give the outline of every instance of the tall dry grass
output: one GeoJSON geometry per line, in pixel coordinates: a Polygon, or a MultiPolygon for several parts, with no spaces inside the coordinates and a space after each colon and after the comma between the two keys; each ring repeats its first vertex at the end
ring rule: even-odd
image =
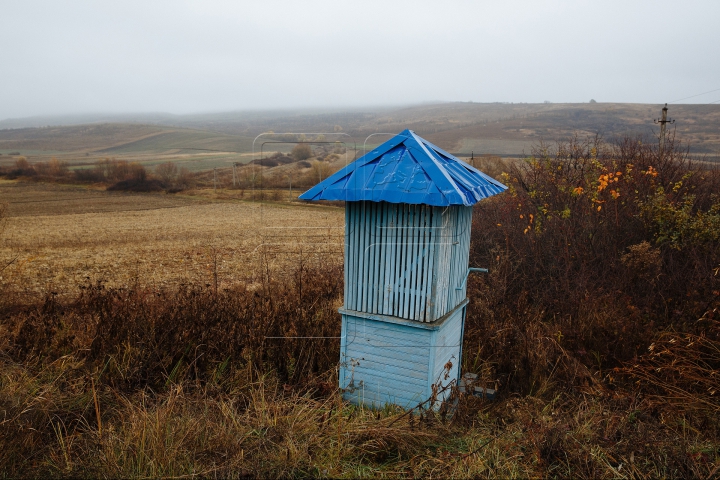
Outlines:
{"type": "Polygon", "coordinates": [[[0,304],[0,470],[4,476],[113,477],[180,476],[457,477],[715,477],[720,471],[718,376],[720,369],[720,255],[716,230],[718,174],[696,166],[674,145],[666,152],[630,140],[617,146],[577,142],[542,151],[507,174],[511,192],[478,206],[473,225],[472,266],[490,266],[490,276],[472,278],[462,369],[476,372],[487,386],[500,388],[497,402],[461,396],[448,413],[418,409],[412,416],[390,405],[376,411],[345,404],[336,386],[342,266],[302,261],[280,280],[268,268],[258,272],[255,282],[226,289],[192,285],[172,289],[114,288],[89,283],[73,298],[50,294],[41,302],[18,299],[0,304]]]}

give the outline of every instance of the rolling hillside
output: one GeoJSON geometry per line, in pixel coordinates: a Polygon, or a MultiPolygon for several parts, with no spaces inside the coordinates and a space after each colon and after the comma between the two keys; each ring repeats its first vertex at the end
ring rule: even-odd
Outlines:
{"type": "MultiPolygon", "coordinates": [[[[197,115],[159,115],[152,118],[159,123],[107,123],[35,128],[0,129],[0,164],[7,164],[20,154],[35,162],[53,156],[73,164],[92,163],[98,159],[109,157],[124,158],[149,164],[171,161],[193,162],[193,170],[227,166],[234,162],[246,163],[252,159],[252,141],[262,132],[342,132],[347,145],[361,153],[368,134],[379,134],[367,139],[367,148],[385,140],[383,133],[391,134],[409,128],[445,149],[462,156],[490,154],[504,156],[523,156],[542,140],[550,143],[577,135],[584,137],[598,134],[610,141],[625,135],[642,136],[648,141],[655,141],[659,130],[653,120],[660,116],[661,105],[596,103],[574,104],[443,103],[410,107],[343,110],[239,112],[197,115]]],[[[670,105],[670,117],[677,121],[669,128],[693,153],[715,157],[720,156],[720,105],[670,105]]],[[[289,144],[265,144],[264,153],[277,150],[286,152],[293,146],[289,144]]],[[[22,125],[21,121],[14,119],[12,125],[22,125]]],[[[29,125],[36,121],[28,118],[29,125]]]]}
{"type": "Polygon", "coordinates": [[[93,163],[104,158],[119,158],[142,163],[148,166],[169,161],[180,162],[192,170],[200,170],[229,165],[233,162],[246,163],[252,159],[252,138],[215,132],[153,125],[108,123],[86,125],[0,130],[0,165],[10,164],[20,155],[25,156],[31,162],[44,161],[53,156],[74,166],[93,163]]]}

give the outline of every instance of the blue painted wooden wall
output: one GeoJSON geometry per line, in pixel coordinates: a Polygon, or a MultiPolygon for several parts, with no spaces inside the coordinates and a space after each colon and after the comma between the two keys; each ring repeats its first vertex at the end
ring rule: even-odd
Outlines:
{"type": "Polygon", "coordinates": [[[346,203],[345,284],[345,309],[392,316],[426,322],[432,322],[446,314],[466,298],[464,281],[468,264],[472,207],[457,205],[443,207],[363,201],[346,203]]]}
{"type": "Polygon", "coordinates": [[[411,408],[431,397],[434,385],[438,385],[438,402],[432,407],[437,408],[450,391],[442,389],[459,378],[462,336],[466,302],[462,302],[458,307],[436,322],[428,323],[378,315],[366,314],[342,309],[342,332],[340,382],[345,400],[372,407],[381,407],[387,404],[395,404],[405,408],[411,408]]]}
{"type": "Polygon", "coordinates": [[[431,396],[433,384],[444,385],[458,380],[466,300],[465,279],[468,263],[472,207],[457,205],[442,207],[382,202],[346,202],[345,289],[342,328],[340,382],[347,400],[377,407],[390,402],[405,407],[411,407],[431,396]],[[443,370],[450,361],[452,366],[446,376],[443,370]]]}

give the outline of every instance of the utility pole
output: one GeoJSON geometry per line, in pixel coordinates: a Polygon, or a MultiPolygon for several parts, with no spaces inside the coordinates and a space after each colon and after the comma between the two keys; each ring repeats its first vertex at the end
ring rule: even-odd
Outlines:
{"type": "Polygon", "coordinates": [[[661,119],[655,119],[654,122],[660,124],[660,148],[661,152],[664,151],[665,146],[666,126],[667,123],[673,124],[676,121],[673,119],[669,120],[667,117],[668,110],[667,102],[662,110],[662,115],[661,119]]]}
{"type": "Polygon", "coordinates": [[[232,167],[232,173],[233,187],[237,186],[236,185],[236,167],[237,163],[235,162],[233,162],[232,167]]]}
{"type": "Polygon", "coordinates": [[[217,186],[217,172],[215,167],[214,170],[214,192],[216,192],[217,186]]]}

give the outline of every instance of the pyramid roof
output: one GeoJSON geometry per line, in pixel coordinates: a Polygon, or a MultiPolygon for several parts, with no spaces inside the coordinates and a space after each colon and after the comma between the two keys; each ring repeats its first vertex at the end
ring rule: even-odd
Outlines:
{"type": "Polygon", "coordinates": [[[383,201],[394,203],[423,204],[437,206],[460,205],[472,206],[479,201],[504,191],[506,186],[422,138],[410,130],[405,130],[305,192],[299,198],[304,200],[383,201]]]}

